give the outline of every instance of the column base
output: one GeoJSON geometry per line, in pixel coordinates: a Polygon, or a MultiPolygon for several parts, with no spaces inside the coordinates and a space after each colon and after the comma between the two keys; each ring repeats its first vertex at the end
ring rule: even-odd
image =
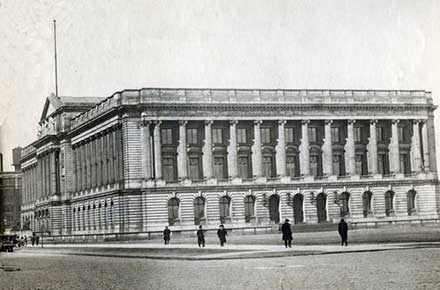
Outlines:
{"type": "Polygon", "coordinates": [[[338,179],[337,175],[329,175],[328,177],[328,181],[337,181],[338,179]]]}
{"type": "Polygon", "coordinates": [[[383,175],[382,177],[382,174],[375,173],[377,174],[372,174],[374,180],[378,180],[382,179],[383,175]]]}
{"type": "Polygon", "coordinates": [[[217,183],[217,179],[215,178],[208,178],[206,181],[207,184],[210,185],[216,185],[217,183]]]}
{"type": "Polygon", "coordinates": [[[256,184],[257,183],[265,183],[267,182],[267,178],[265,177],[255,177],[256,184]]]}
{"type": "Polygon", "coordinates": [[[144,183],[143,181],[144,187],[148,187],[152,188],[150,187],[155,187],[157,181],[150,179],[149,180],[145,180],[144,183]]]}
{"type": "Polygon", "coordinates": [[[313,182],[315,179],[315,177],[310,175],[306,176],[304,176],[303,179],[305,182],[313,182]]]}
{"type": "Polygon", "coordinates": [[[289,176],[281,176],[280,178],[279,176],[280,182],[284,183],[288,183],[291,182],[291,177],[289,176]]]}
{"type": "Polygon", "coordinates": [[[191,185],[192,183],[192,181],[190,179],[186,178],[184,179],[183,179],[179,182],[183,185],[191,185]]]}
{"type": "Polygon", "coordinates": [[[242,179],[238,177],[234,177],[230,179],[232,184],[242,184],[242,179]]]}
{"type": "Polygon", "coordinates": [[[360,180],[360,175],[351,175],[350,178],[350,180],[355,180],[356,181],[360,180]]]}
{"type": "Polygon", "coordinates": [[[155,185],[158,186],[164,186],[166,185],[166,181],[162,179],[159,179],[155,181],[155,185]]]}

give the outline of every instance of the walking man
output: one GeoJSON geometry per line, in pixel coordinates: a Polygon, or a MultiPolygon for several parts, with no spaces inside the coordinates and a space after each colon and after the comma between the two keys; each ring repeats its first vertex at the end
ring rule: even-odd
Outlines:
{"type": "Polygon", "coordinates": [[[345,246],[348,246],[348,241],[347,243],[348,235],[348,225],[344,220],[342,217],[338,225],[338,231],[341,238],[341,245],[342,247],[345,243],[345,246]]]}
{"type": "Polygon", "coordinates": [[[169,228],[167,227],[169,226],[165,226],[165,228],[163,232],[163,236],[165,245],[169,244],[171,232],[169,228]]]}
{"type": "Polygon", "coordinates": [[[205,247],[205,241],[204,232],[201,225],[200,225],[198,230],[197,232],[198,246],[201,247],[201,246],[205,247]]]}
{"type": "Polygon", "coordinates": [[[225,229],[223,225],[220,225],[218,231],[217,230],[218,239],[219,237],[221,247],[223,247],[226,242],[227,231],[225,229]]]}
{"type": "Polygon", "coordinates": [[[284,241],[285,246],[287,249],[287,247],[291,248],[291,243],[293,238],[292,235],[292,231],[291,226],[289,223],[289,219],[286,219],[284,223],[281,228],[282,232],[282,238],[284,241]]]}

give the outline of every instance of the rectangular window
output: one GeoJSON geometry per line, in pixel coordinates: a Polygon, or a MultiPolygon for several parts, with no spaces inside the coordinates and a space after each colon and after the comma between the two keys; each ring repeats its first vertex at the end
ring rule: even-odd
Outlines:
{"type": "Polygon", "coordinates": [[[168,181],[172,181],[176,180],[175,171],[174,158],[164,157],[162,161],[162,171],[164,180],[168,181]]]}
{"type": "Polygon", "coordinates": [[[286,161],[287,176],[294,177],[296,176],[296,166],[297,168],[296,161],[296,156],[287,156],[286,161]]]}
{"type": "Polygon", "coordinates": [[[338,127],[331,127],[331,137],[332,143],[340,143],[341,139],[340,132],[340,128],[338,127]]]}
{"type": "Polygon", "coordinates": [[[200,158],[196,157],[190,157],[189,160],[189,170],[188,174],[190,179],[193,180],[200,180],[200,158]]]}
{"type": "Polygon", "coordinates": [[[270,156],[264,156],[263,159],[263,174],[266,178],[270,178],[273,177],[272,170],[272,157],[270,156]]]}
{"type": "Polygon", "coordinates": [[[319,128],[315,127],[310,127],[308,128],[309,142],[313,143],[314,142],[318,142],[318,137],[317,133],[318,135],[317,129],[319,128]]]}
{"type": "Polygon", "coordinates": [[[405,174],[409,174],[411,173],[410,158],[409,154],[400,154],[400,170],[405,174]]]}
{"type": "Polygon", "coordinates": [[[312,156],[310,156],[310,168],[312,176],[318,176],[318,156],[314,155],[312,156]]]}
{"type": "Polygon", "coordinates": [[[263,144],[271,143],[271,129],[269,128],[262,128],[260,129],[261,131],[261,139],[263,144]]]}
{"type": "Polygon", "coordinates": [[[249,161],[248,157],[239,157],[238,162],[239,177],[242,178],[249,178],[249,164],[248,160],[249,161]]]}
{"type": "Polygon", "coordinates": [[[225,158],[223,157],[214,157],[214,172],[215,178],[220,179],[226,179],[225,171],[225,158]]]}
{"type": "Polygon", "coordinates": [[[362,175],[363,173],[363,155],[359,154],[356,154],[355,158],[356,174],[358,175],[362,175]]]}
{"type": "Polygon", "coordinates": [[[197,130],[198,132],[197,128],[188,128],[187,131],[187,143],[190,144],[198,144],[198,139],[197,130]]]}
{"type": "Polygon", "coordinates": [[[340,176],[342,172],[340,167],[341,163],[341,156],[339,155],[333,155],[332,159],[332,163],[333,175],[340,176]]]}
{"type": "Polygon", "coordinates": [[[357,142],[361,142],[362,140],[362,128],[360,127],[354,127],[354,141],[357,142]]]}
{"type": "Polygon", "coordinates": [[[404,128],[402,127],[398,127],[398,140],[399,142],[403,142],[404,140],[404,128]]]}
{"type": "Polygon", "coordinates": [[[381,174],[385,174],[385,154],[378,154],[377,161],[378,159],[378,172],[381,174]]]}
{"type": "Polygon", "coordinates": [[[223,129],[221,128],[213,128],[212,131],[212,140],[214,144],[222,144],[223,142],[223,135],[222,137],[223,129]]]}
{"type": "Polygon", "coordinates": [[[290,127],[286,127],[288,128],[285,128],[285,139],[286,143],[294,143],[295,141],[295,135],[294,128],[290,127]]]}
{"type": "Polygon", "coordinates": [[[376,127],[376,134],[377,142],[384,142],[385,140],[384,132],[384,128],[382,127],[376,127]]]}
{"type": "Polygon", "coordinates": [[[247,135],[246,128],[237,128],[237,143],[239,144],[243,144],[247,143],[247,135]]]}
{"type": "Polygon", "coordinates": [[[162,128],[161,131],[161,140],[163,145],[169,145],[173,144],[172,131],[172,129],[170,128],[162,128]]]}

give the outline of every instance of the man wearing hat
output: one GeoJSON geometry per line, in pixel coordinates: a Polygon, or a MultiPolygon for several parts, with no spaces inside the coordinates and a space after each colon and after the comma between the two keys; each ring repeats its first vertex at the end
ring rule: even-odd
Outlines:
{"type": "Polygon", "coordinates": [[[284,241],[286,249],[287,247],[291,248],[292,237],[292,233],[291,226],[289,223],[289,219],[286,219],[284,223],[281,228],[282,232],[282,238],[284,241]]]}

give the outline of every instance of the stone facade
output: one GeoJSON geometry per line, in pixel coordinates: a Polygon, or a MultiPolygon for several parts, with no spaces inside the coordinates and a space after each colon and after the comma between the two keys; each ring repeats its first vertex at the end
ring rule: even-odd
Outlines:
{"type": "Polygon", "coordinates": [[[107,98],[83,98],[49,97],[42,115],[38,140],[23,149],[21,163],[23,182],[22,223],[29,223],[32,229],[58,235],[153,232],[169,224],[173,230],[191,230],[197,224],[204,224],[208,228],[224,223],[233,228],[248,228],[273,225],[287,217],[295,223],[312,223],[335,222],[343,216],[355,223],[438,220],[440,207],[436,164],[432,97],[427,91],[280,90],[162,89],[141,89],[118,92],[107,98]]]}

